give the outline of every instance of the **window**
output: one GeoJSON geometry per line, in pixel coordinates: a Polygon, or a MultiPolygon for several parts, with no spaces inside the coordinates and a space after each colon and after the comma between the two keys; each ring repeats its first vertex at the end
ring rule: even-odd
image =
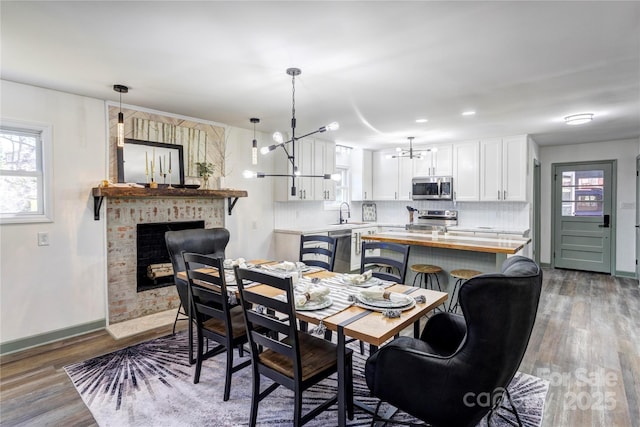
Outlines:
{"type": "Polygon", "coordinates": [[[604,187],[604,170],[589,170],[587,171],[564,171],[562,175],[562,216],[603,216],[604,187]]]}
{"type": "Polygon", "coordinates": [[[335,201],[328,201],[324,202],[324,210],[337,210],[342,202],[350,203],[350,175],[349,170],[350,169],[338,166],[336,169],[336,173],[340,175],[341,178],[339,182],[336,183],[335,196],[336,194],[335,201]]]}
{"type": "Polygon", "coordinates": [[[51,150],[51,130],[49,126],[18,123],[11,123],[3,120],[0,126],[0,222],[5,223],[48,222],[52,220],[51,203],[51,197],[49,187],[51,181],[50,174],[51,150]]]}

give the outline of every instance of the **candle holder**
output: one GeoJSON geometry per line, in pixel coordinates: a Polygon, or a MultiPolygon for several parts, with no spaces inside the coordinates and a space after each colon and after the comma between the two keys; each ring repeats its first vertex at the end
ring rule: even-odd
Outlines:
{"type": "Polygon", "coordinates": [[[175,188],[172,186],[172,176],[171,174],[172,172],[170,167],[168,171],[169,177],[169,186],[167,188],[171,189],[175,188]]]}
{"type": "Polygon", "coordinates": [[[149,185],[150,188],[158,188],[158,184],[152,177],[152,179],[149,185]]]}

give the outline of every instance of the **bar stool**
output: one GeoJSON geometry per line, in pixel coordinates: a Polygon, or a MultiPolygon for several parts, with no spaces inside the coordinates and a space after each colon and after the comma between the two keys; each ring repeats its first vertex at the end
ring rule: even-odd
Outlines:
{"type": "Polygon", "coordinates": [[[451,278],[457,279],[454,285],[452,293],[449,307],[448,312],[456,312],[459,305],[458,296],[459,298],[459,289],[462,284],[463,283],[473,277],[482,274],[482,272],[476,270],[468,269],[458,269],[450,271],[451,278]]]}
{"type": "Polygon", "coordinates": [[[438,273],[441,273],[443,271],[441,267],[435,265],[423,264],[415,264],[410,267],[411,271],[415,272],[416,274],[413,281],[413,286],[416,286],[416,281],[419,277],[419,285],[422,287],[423,282],[425,289],[429,288],[435,290],[433,282],[434,276],[439,291],[441,291],[441,287],[439,282],[438,273]]]}

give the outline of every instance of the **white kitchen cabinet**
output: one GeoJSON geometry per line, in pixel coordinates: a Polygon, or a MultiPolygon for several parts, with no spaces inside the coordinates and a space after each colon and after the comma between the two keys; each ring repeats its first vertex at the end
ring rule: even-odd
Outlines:
{"type": "MultiPolygon", "coordinates": [[[[371,235],[377,233],[378,227],[366,227],[364,228],[357,228],[352,230],[351,253],[351,270],[357,270],[359,271],[361,263],[361,255],[362,235],[371,235]]],[[[368,250],[367,256],[372,256],[379,255],[380,250],[368,250]]]]}
{"type": "Polygon", "coordinates": [[[380,150],[373,153],[372,165],[373,167],[373,200],[411,200],[411,180],[413,176],[413,171],[412,160],[407,158],[386,158],[395,154],[395,150],[380,150]]]}
{"type": "Polygon", "coordinates": [[[373,200],[372,152],[369,150],[364,150],[359,148],[355,148],[351,150],[350,158],[351,182],[351,201],[366,201],[373,200]]]}
{"type": "MultiPolygon", "coordinates": [[[[319,176],[327,174],[334,174],[336,169],[336,152],[335,143],[327,141],[315,140],[314,143],[313,170],[313,174],[319,176]]],[[[336,194],[336,183],[333,179],[311,178],[313,180],[314,190],[313,200],[335,200],[336,194]]]]}
{"type": "Polygon", "coordinates": [[[423,151],[422,159],[414,159],[413,164],[413,177],[434,176],[448,176],[452,175],[452,144],[439,144],[431,146],[416,149],[416,151],[423,151]],[[430,151],[424,151],[428,149],[430,151]]]}
{"type": "MultiPolygon", "coordinates": [[[[301,175],[322,175],[335,173],[335,143],[307,138],[296,141],[295,146],[296,165],[301,175]]],[[[335,200],[335,194],[336,182],[330,179],[326,180],[321,178],[301,177],[295,177],[296,195],[291,195],[292,178],[279,178],[275,188],[275,201],[324,200],[335,200]]],[[[277,173],[292,174],[292,166],[286,155],[279,153],[276,159],[276,167],[277,173]]],[[[293,154],[293,143],[289,143],[286,148],[293,154]]]]}
{"type": "Polygon", "coordinates": [[[526,183],[527,167],[526,160],[527,150],[526,135],[513,137],[489,139],[480,141],[480,200],[487,201],[526,201],[526,183]]]}
{"type": "Polygon", "coordinates": [[[480,188],[479,183],[480,158],[479,141],[468,141],[453,144],[453,180],[454,200],[459,201],[479,201],[480,188]]]}

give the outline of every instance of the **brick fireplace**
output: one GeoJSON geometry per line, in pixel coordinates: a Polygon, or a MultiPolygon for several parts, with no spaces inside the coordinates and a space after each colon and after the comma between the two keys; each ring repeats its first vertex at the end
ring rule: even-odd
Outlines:
{"type": "Polygon", "coordinates": [[[223,227],[225,212],[224,199],[201,198],[197,197],[189,198],[149,197],[147,198],[106,198],[107,244],[108,323],[113,324],[179,307],[180,301],[174,286],[168,286],[137,292],[137,225],[141,224],[204,221],[204,228],[223,227]]]}

